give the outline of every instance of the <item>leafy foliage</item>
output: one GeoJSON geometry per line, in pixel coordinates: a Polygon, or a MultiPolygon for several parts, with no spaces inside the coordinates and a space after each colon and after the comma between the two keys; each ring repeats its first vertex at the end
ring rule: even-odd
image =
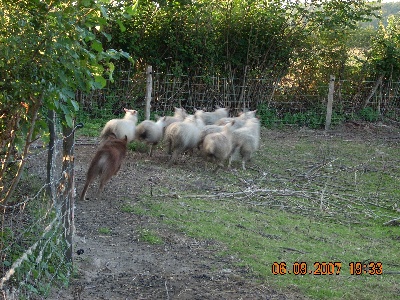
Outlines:
{"type": "Polygon", "coordinates": [[[388,20],[388,26],[384,27],[383,25],[379,27],[378,33],[373,40],[371,54],[371,75],[378,77],[379,75],[383,74],[387,78],[400,78],[400,17],[391,16],[388,20]]]}
{"type": "MultiPolygon", "coordinates": [[[[114,68],[112,61],[124,57],[131,60],[127,53],[111,49],[105,50],[102,45],[101,37],[111,40],[111,35],[104,31],[109,18],[104,4],[110,1],[31,1],[25,0],[14,2],[2,0],[0,19],[0,83],[1,87],[0,98],[0,143],[1,153],[5,153],[0,173],[2,179],[13,151],[17,149],[17,156],[26,155],[31,141],[46,134],[45,116],[47,110],[54,110],[62,115],[66,126],[72,126],[74,116],[79,107],[74,94],[79,90],[87,91],[104,87],[108,78],[111,82],[114,68]]],[[[6,190],[1,179],[0,181],[0,193],[6,190]]]]}
{"type": "Polygon", "coordinates": [[[349,29],[356,28],[357,22],[368,20],[376,14],[377,6],[366,1],[306,1],[302,3],[295,1],[236,0],[166,1],[144,1],[139,2],[137,13],[126,23],[116,22],[110,30],[118,37],[112,41],[112,47],[125,49],[141,62],[155,65],[161,69],[188,74],[201,71],[202,75],[215,73],[239,76],[244,75],[248,69],[257,74],[284,74],[293,59],[301,53],[322,34],[329,34],[332,42],[332,33],[343,36],[349,29]],[[124,30],[120,32],[121,25],[124,30]]]}

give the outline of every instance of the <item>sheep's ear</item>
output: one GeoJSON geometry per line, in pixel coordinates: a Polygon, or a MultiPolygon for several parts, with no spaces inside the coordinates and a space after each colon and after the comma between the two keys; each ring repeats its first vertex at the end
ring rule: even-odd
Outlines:
{"type": "Polygon", "coordinates": [[[123,108],[124,112],[127,112],[129,110],[127,108],[123,108]]]}

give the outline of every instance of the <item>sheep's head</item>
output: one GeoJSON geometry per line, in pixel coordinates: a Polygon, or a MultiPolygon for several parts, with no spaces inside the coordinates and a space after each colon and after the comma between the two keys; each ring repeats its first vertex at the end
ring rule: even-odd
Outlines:
{"type": "Polygon", "coordinates": [[[180,108],[174,107],[174,117],[177,117],[182,119],[182,121],[185,117],[189,116],[188,115],[185,109],[184,108],[180,108]]]}
{"type": "Polygon", "coordinates": [[[132,115],[132,116],[137,114],[137,111],[136,110],[132,110],[130,109],[124,108],[125,113],[132,115]]]}

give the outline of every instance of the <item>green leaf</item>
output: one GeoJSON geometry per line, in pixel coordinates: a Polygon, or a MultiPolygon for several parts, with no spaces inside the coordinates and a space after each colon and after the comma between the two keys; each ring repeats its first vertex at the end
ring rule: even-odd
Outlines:
{"type": "Polygon", "coordinates": [[[111,62],[108,63],[109,71],[109,72],[113,73],[115,69],[115,65],[111,62]]]}
{"type": "Polygon", "coordinates": [[[26,285],[27,290],[28,290],[33,293],[36,293],[37,295],[38,291],[33,285],[29,284],[26,285]]]}
{"type": "Polygon", "coordinates": [[[66,99],[74,99],[75,97],[75,92],[70,89],[65,88],[61,91],[64,92],[62,93],[66,95],[66,99]]]}
{"type": "Polygon", "coordinates": [[[81,5],[82,5],[86,7],[90,7],[91,5],[91,0],[81,0],[81,5]]]}
{"type": "Polygon", "coordinates": [[[129,53],[125,52],[121,50],[120,52],[119,50],[119,54],[123,57],[127,58],[129,60],[133,60],[129,53]]]}
{"type": "Polygon", "coordinates": [[[108,42],[110,42],[112,39],[112,35],[105,32],[102,32],[103,36],[105,36],[108,42]]]}
{"type": "Polygon", "coordinates": [[[99,8],[101,12],[101,14],[102,14],[104,18],[108,18],[108,14],[107,9],[103,6],[99,6],[99,8]]]}
{"type": "Polygon", "coordinates": [[[123,21],[118,20],[116,21],[119,26],[121,32],[125,32],[126,30],[126,28],[122,22],[123,21]]]}
{"type": "Polygon", "coordinates": [[[11,266],[11,262],[7,261],[3,261],[3,265],[7,267],[11,266]]]}
{"type": "Polygon", "coordinates": [[[67,123],[68,127],[72,127],[73,125],[73,120],[70,114],[65,114],[65,119],[67,123]]]}
{"type": "Polygon", "coordinates": [[[98,75],[93,76],[95,77],[95,83],[96,83],[100,85],[100,89],[101,88],[105,87],[107,83],[106,78],[105,80],[102,76],[98,75]]]}
{"type": "Polygon", "coordinates": [[[139,1],[140,0],[137,0],[133,6],[128,6],[126,9],[126,13],[132,16],[136,14],[139,1]]]}
{"type": "Polygon", "coordinates": [[[76,101],[71,99],[70,102],[74,108],[76,112],[77,111],[79,110],[79,103],[76,101]]]}
{"type": "Polygon", "coordinates": [[[98,52],[103,52],[103,47],[102,45],[99,41],[95,40],[92,43],[91,48],[92,46],[92,49],[98,52]]]}

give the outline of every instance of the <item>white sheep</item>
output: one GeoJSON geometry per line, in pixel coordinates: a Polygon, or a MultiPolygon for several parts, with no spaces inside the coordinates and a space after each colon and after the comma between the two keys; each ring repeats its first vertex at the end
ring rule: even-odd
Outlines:
{"type": "Polygon", "coordinates": [[[217,108],[215,111],[211,112],[205,112],[202,110],[196,110],[194,114],[202,118],[205,125],[208,125],[215,124],[215,122],[222,118],[228,117],[229,111],[229,109],[227,108],[217,108]]]}
{"type": "Polygon", "coordinates": [[[232,133],[234,129],[234,125],[235,121],[233,121],[222,127],[222,132],[216,132],[206,135],[202,144],[201,151],[202,154],[205,159],[210,161],[216,163],[217,165],[214,171],[217,171],[218,167],[223,167],[223,162],[229,158],[232,151],[232,133]]]}
{"type": "Polygon", "coordinates": [[[242,169],[244,170],[246,169],[245,165],[250,159],[253,153],[259,148],[260,138],[260,123],[258,118],[252,118],[247,120],[244,126],[232,132],[232,151],[229,160],[228,166],[230,168],[233,157],[235,153],[239,153],[242,158],[242,169]]]}
{"type": "Polygon", "coordinates": [[[125,116],[121,119],[113,119],[108,121],[102,131],[100,136],[103,141],[108,137],[113,135],[118,139],[123,139],[126,135],[128,143],[135,139],[135,129],[138,119],[138,113],[136,110],[132,110],[124,108],[125,116]]]}
{"type": "Polygon", "coordinates": [[[215,133],[222,132],[225,125],[229,123],[232,123],[232,130],[237,129],[243,126],[245,122],[246,121],[240,120],[235,120],[233,117],[232,120],[221,125],[214,125],[216,124],[209,125],[205,125],[202,130],[201,132],[200,139],[198,147],[200,149],[204,140],[204,138],[208,135],[212,133],[215,133]]]}
{"type": "Polygon", "coordinates": [[[246,120],[250,119],[255,117],[256,111],[257,110],[252,110],[254,111],[248,111],[242,112],[236,117],[225,117],[220,119],[215,122],[215,126],[216,125],[222,126],[230,122],[235,121],[236,123],[237,128],[242,127],[245,123],[246,120]]]}
{"type": "Polygon", "coordinates": [[[185,151],[190,150],[197,147],[200,137],[201,130],[204,126],[202,119],[193,115],[189,115],[191,116],[186,117],[184,121],[179,122],[175,122],[171,124],[166,128],[164,136],[164,142],[167,144],[168,154],[172,154],[168,164],[170,166],[175,162],[178,156],[185,151]]]}
{"type": "Polygon", "coordinates": [[[164,130],[171,124],[175,122],[182,121],[188,116],[187,112],[186,111],[184,108],[180,108],[174,107],[174,115],[172,116],[166,116],[164,130]]]}
{"type": "Polygon", "coordinates": [[[145,120],[136,126],[135,135],[135,139],[142,141],[150,145],[150,149],[149,156],[152,156],[152,151],[154,146],[155,146],[162,140],[165,123],[167,117],[160,117],[156,122],[151,120],[145,120]]]}

